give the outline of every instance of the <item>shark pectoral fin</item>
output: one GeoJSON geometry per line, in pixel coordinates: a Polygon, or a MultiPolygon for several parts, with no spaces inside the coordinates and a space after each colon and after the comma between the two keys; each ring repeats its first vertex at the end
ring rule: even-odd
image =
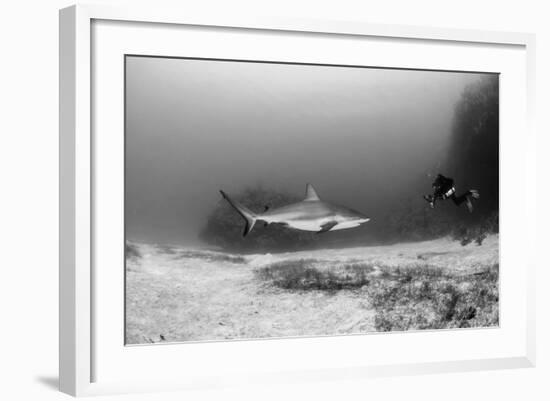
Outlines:
{"type": "Polygon", "coordinates": [[[322,227],[320,231],[316,232],[318,233],[322,233],[330,231],[332,228],[338,224],[336,221],[331,221],[326,223],[321,226],[322,227]]]}

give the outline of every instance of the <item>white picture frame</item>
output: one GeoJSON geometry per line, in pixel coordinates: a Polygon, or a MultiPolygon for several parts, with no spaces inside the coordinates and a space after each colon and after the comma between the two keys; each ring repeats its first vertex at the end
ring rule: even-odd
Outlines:
{"type": "MultiPolygon", "coordinates": [[[[336,38],[343,43],[365,39],[384,40],[387,46],[405,40],[405,48],[414,44],[436,46],[438,52],[466,52],[477,49],[477,57],[467,56],[459,66],[450,56],[434,65],[428,48],[425,61],[406,62],[389,58],[380,63],[407,68],[472,69],[484,65],[480,70],[502,73],[510,77],[502,93],[501,110],[510,111],[502,120],[501,147],[503,158],[501,172],[502,194],[509,189],[508,180],[534,187],[535,157],[535,135],[532,126],[534,94],[534,36],[529,34],[379,25],[354,22],[259,18],[252,20],[235,20],[213,15],[189,15],[182,11],[167,12],[153,7],[120,9],[103,6],[79,5],[60,10],[60,373],[60,390],[74,396],[176,389],[192,389],[255,383],[272,383],[456,371],[529,367],[535,365],[535,257],[517,258],[534,244],[536,212],[524,194],[515,199],[515,213],[510,213],[509,201],[502,197],[501,210],[508,222],[502,241],[503,258],[522,262],[521,271],[503,270],[503,309],[505,314],[500,328],[491,331],[429,332],[313,339],[259,341],[142,347],[134,347],[130,353],[125,351],[122,336],[112,339],[111,323],[120,318],[119,277],[96,273],[104,261],[114,257],[113,265],[121,261],[123,247],[116,257],[117,238],[99,234],[108,220],[100,194],[121,185],[116,176],[104,187],[100,171],[120,167],[119,129],[112,140],[96,142],[94,132],[101,126],[102,108],[118,113],[119,97],[105,96],[114,102],[96,102],[104,90],[91,84],[96,73],[96,84],[110,82],[112,92],[119,90],[122,71],[117,70],[113,81],[103,71],[131,49],[151,54],[171,52],[169,40],[163,49],[154,50],[172,29],[199,28],[218,41],[233,33],[262,40],[286,40],[293,35],[305,35],[307,41],[323,38],[326,42],[336,38]],[[451,335],[462,345],[491,344],[495,347],[474,349],[464,358],[458,357],[461,347],[457,345],[456,354],[420,358],[410,349],[423,344],[444,345],[451,335]],[[393,350],[400,355],[367,358],[361,352],[341,357],[337,351],[368,346],[365,341],[375,342],[378,349],[393,350]],[[156,377],[139,364],[148,365],[165,361],[168,368],[177,363],[184,373],[167,375],[162,372],[156,377]],[[273,356],[269,365],[247,368],[257,353],[273,356]],[[220,366],[215,369],[199,361],[220,355],[220,366]],[[287,352],[303,357],[292,363],[276,356],[287,352]],[[93,297],[99,287],[110,295],[99,301],[93,297]],[[507,148],[516,150],[516,165],[506,157],[507,148]],[[315,357],[320,348],[327,349],[327,358],[320,360],[315,357]],[[132,367],[125,376],[115,374],[122,366],[132,367]],[[110,159],[112,154],[112,164],[101,167],[97,159],[110,159]],[[112,302],[114,311],[111,317],[105,307],[105,301],[112,302]],[[491,48],[495,51],[491,60],[479,60],[485,55],[491,48]],[[519,229],[523,238],[515,237],[510,227],[519,229]],[[521,129],[520,141],[509,133],[521,129]],[[287,39],[270,38],[279,34],[286,35],[287,39]],[[114,244],[110,251],[100,244],[114,244]]],[[[228,50],[253,57],[245,39],[241,47],[228,50]]],[[[344,49],[338,57],[345,61],[351,57],[344,49]]],[[[290,62],[293,55],[275,57],[290,62]]]]}

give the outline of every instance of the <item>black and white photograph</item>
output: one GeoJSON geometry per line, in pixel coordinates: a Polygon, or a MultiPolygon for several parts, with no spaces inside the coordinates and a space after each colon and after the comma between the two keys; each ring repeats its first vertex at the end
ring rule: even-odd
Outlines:
{"type": "Polygon", "coordinates": [[[125,56],[125,179],[124,198],[125,232],[125,344],[140,344],[347,335],[425,330],[498,328],[499,322],[499,75],[490,73],[402,69],[349,65],[303,64],[242,60],[125,56]]]}
{"type": "Polygon", "coordinates": [[[6,101],[2,118],[2,279],[1,399],[56,401],[90,396],[103,400],[328,401],[367,398],[404,401],[550,400],[550,319],[545,306],[550,304],[548,256],[549,226],[550,119],[544,114],[550,107],[550,26],[545,2],[466,1],[453,5],[433,0],[342,1],[286,0],[268,1],[32,0],[3,3],[2,94],[6,101]]]}

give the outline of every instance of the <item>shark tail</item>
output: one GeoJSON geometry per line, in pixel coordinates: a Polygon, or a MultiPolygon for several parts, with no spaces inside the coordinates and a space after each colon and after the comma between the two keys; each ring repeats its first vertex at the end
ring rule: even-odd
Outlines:
{"type": "Polygon", "coordinates": [[[238,202],[230,198],[224,191],[220,190],[220,192],[224,199],[226,199],[231,206],[242,216],[245,221],[245,227],[243,233],[243,238],[251,231],[255,224],[257,220],[256,214],[238,202]]]}

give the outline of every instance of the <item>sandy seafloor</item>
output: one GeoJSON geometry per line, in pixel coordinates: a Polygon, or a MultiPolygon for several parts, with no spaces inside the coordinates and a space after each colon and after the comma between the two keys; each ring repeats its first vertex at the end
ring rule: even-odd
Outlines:
{"type": "Polygon", "coordinates": [[[376,281],[377,266],[397,266],[403,268],[424,264],[449,270],[459,274],[469,274],[499,263],[498,235],[487,237],[481,246],[470,244],[466,246],[447,238],[430,241],[380,246],[314,250],[288,253],[237,255],[201,249],[133,243],[141,257],[128,259],[126,275],[126,344],[260,338],[350,334],[376,331],[374,320],[375,313],[363,288],[334,291],[292,291],[279,288],[259,279],[255,271],[276,262],[306,259],[317,259],[319,268],[338,269],[340,265],[351,262],[367,262],[375,268],[370,274],[376,281]]]}

